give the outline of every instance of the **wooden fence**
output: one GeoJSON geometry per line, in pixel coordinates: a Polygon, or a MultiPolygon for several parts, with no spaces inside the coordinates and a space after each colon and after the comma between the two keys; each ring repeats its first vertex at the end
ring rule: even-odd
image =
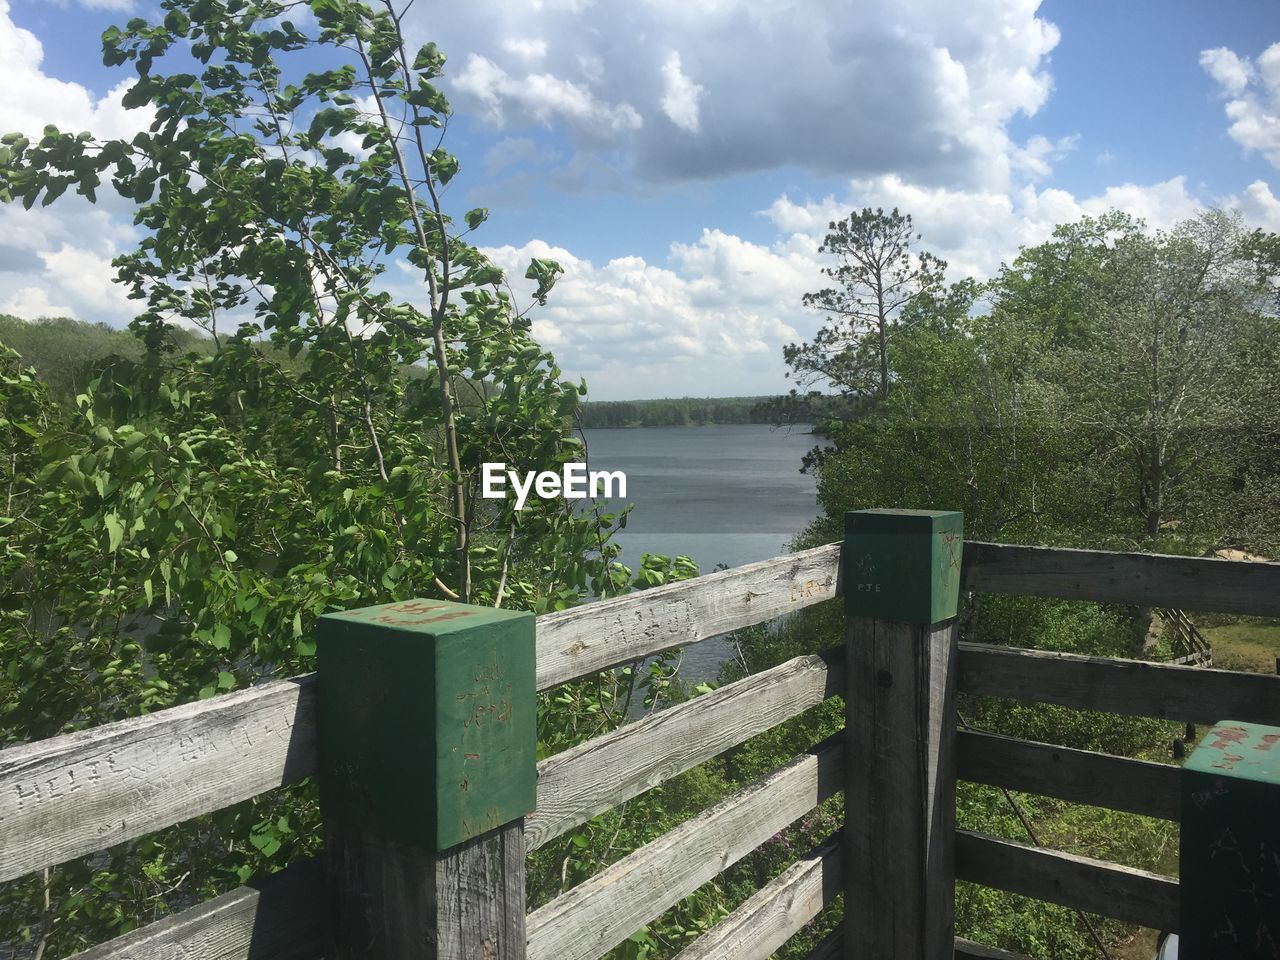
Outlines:
{"type": "MultiPolygon", "coordinates": [[[[1176,879],[953,828],[955,778],[1172,820],[1179,818],[1177,767],[956,729],[954,696],[965,693],[1201,723],[1233,718],[1280,725],[1280,677],[1037,651],[1026,648],[956,644],[954,618],[908,624],[859,613],[848,589],[847,649],[800,657],[652,715],[537,763],[534,810],[442,850],[362,840],[362,867],[304,862],[77,955],[82,960],[179,957],[213,960],[319,957],[467,957],[581,960],[597,958],[828,798],[844,790],[848,817],[844,829],[798,861],[680,955],[682,959],[767,957],[843,892],[847,924],[815,950],[814,957],[999,957],[1012,955],[952,938],[951,893],[957,878],[1150,927],[1175,931],[1179,923],[1176,879]],[[522,857],[579,824],[835,695],[847,695],[847,728],[526,916],[522,857]],[[363,929],[335,920],[335,901],[355,895],[368,909],[363,929]]],[[[312,776],[318,772],[318,675],[307,675],[0,752],[0,882],[71,860],[312,776]]],[[[541,690],[826,601],[841,593],[841,546],[834,544],[542,617],[536,620],[536,690],[541,690]]],[[[961,590],[1280,617],[1280,565],[1265,563],[964,542],[961,590]]]]}
{"type": "Polygon", "coordinates": [[[1211,666],[1213,661],[1211,644],[1191,619],[1180,609],[1161,608],[1156,611],[1165,625],[1167,634],[1170,639],[1173,652],[1172,662],[1177,664],[1211,666]]]}

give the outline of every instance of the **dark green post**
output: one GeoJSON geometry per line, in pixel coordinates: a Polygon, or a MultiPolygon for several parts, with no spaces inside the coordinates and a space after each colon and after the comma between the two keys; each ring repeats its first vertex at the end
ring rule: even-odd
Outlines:
{"type": "Polygon", "coordinates": [[[1280,727],[1224,720],[1209,730],[1181,769],[1182,809],[1180,864],[1180,918],[1179,957],[1183,960],[1250,960],[1280,957],[1280,727]]]}
{"type": "Polygon", "coordinates": [[[846,697],[846,820],[843,832],[846,862],[844,957],[862,960],[950,960],[954,951],[955,697],[957,646],[955,630],[963,543],[962,514],[954,512],[890,510],[867,510],[848,513],[842,556],[842,591],[845,598],[849,685],[846,697]]]}
{"type": "Polygon", "coordinates": [[[339,960],[439,960],[467,957],[524,960],[525,924],[523,816],[534,809],[536,793],[534,617],[528,614],[433,600],[414,600],[325,615],[317,627],[320,793],[333,912],[335,957],[339,960]]]}

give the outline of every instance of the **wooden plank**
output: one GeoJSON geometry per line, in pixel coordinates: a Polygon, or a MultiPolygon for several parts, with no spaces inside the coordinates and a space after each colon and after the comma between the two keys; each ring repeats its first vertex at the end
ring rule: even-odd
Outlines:
{"type": "Polygon", "coordinates": [[[843,658],[838,650],[826,656],[803,656],[659,712],[538,763],[537,810],[525,818],[525,834],[530,852],[566,831],[688,769],[791,718],[843,690],[844,679],[843,658]]]}
{"type": "Polygon", "coordinates": [[[631,854],[528,916],[528,960],[594,960],[839,790],[843,774],[843,746],[838,735],[631,854]]]}
{"type": "Polygon", "coordinates": [[[766,960],[827,905],[833,902],[842,890],[840,840],[836,836],[807,856],[800,859],[743,903],[732,913],[677,956],[675,960],[716,960],[721,957],[739,960],[766,960]]]}
{"type": "MultiPolygon", "coordinates": [[[[1033,960],[1025,955],[981,944],[962,938],[956,937],[954,944],[954,960],[1033,960]]],[[[835,930],[821,941],[808,956],[807,960],[839,960],[843,946],[843,922],[835,930]]]]}
{"type": "Polygon", "coordinates": [[[521,821],[514,821],[441,852],[409,844],[391,841],[371,830],[325,824],[325,860],[329,882],[336,955],[344,960],[400,960],[484,957],[490,960],[524,960],[525,932],[525,860],[521,821]]]}
{"type": "Polygon", "coordinates": [[[1280,617],[1280,563],[1015,545],[967,542],[964,551],[964,589],[968,590],[1273,617],[1280,617]]]}
{"type": "Polygon", "coordinates": [[[1175,879],[1146,871],[961,830],[956,833],[957,878],[1157,930],[1177,932],[1179,921],[1178,883],[1175,879]]]}
{"type": "Polygon", "coordinates": [[[957,739],[957,775],[960,779],[1052,797],[1073,802],[1160,818],[1177,822],[1180,816],[1179,767],[971,731],[960,730],[957,739]]]}
{"type": "MultiPolygon", "coordinates": [[[[316,772],[314,678],[310,674],[59,737],[0,751],[0,882],[123,842],[300,780],[316,772]]],[[[627,660],[712,636],[816,603],[835,594],[839,549],[836,544],[538,618],[538,689],[627,660]]]]}
{"type": "Polygon", "coordinates": [[[269,684],[13,748],[0,752],[0,882],[75,858],[230,805],[300,779],[315,772],[315,683],[311,675],[269,684]]]}
{"type": "Polygon", "coordinates": [[[954,893],[950,836],[954,826],[954,706],[956,645],[954,620],[935,625],[853,618],[847,624],[850,688],[846,698],[847,755],[852,759],[846,774],[846,863],[859,865],[846,872],[845,902],[860,907],[850,916],[844,956],[897,956],[936,960],[952,953],[954,893]]]}
{"type": "Polygon", "coordinates": [[[70,960],[318,960],[325,955],[326,932],[323,881],[319,860],[296,863],[278,873],[74,955],[70,960]]]}
{"type": "Polygon", "coordinates": [[[541,616],[537,621],[537,689],[542,690],[625,663],[765,621],[836,596],[840,545],[831,544],[611,599],[541,616]]]}
{"type": "Polygon", "coordinates": [[[1280,677],[1275,676],[1120,659],[962,643],[959,658],[959,681],[961,693],[1058,704],[1087,710],[1213,724],[1225,718],[1280,726],[1280,677]]]}
{"type": "Polygon", "coordinates": [[[843,920],[814,947],[808,956],[807,960],[838,960],[842,957],[844,946],[844,925],[843,920]]]}
{"type": "Polygon", "coordinates": [[[956,938],[954,960],[1032,960],[1028,956],[1010,951],[977,943],[963,938],[956,938]]]}

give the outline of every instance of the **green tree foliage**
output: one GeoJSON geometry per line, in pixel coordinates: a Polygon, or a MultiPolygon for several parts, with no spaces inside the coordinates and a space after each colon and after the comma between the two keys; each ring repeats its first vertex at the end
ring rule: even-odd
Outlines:
{"type": "MultiPolygon", "coordinates": [[[[1230,497],[1231,478],[1241,460],[1248,411],[1259,401],[1269,364],[1265,355],[1278,329],[1245,251],[1237,220],[1215,210],[1167,232],[1145,233],[1137,222],[1120,215],[1059,230],[1056,239],[1067,242],[1068,257],[1087,247],[1079,265],[1053,280],[1033,277],[1041,296],[1054,291],[1082,308],[1069,336],[1060,332],[1036,372],[1049,419],[1091,439],[1087,470],[1077,471],[1081,494],[1109,503],[1113,522],[1098,533],[1146,549],[1203,549],[1240,534],[1215,505],[1230,497]]],[[[1015,291],[1010,302],[997,301],[1005,317],[1018,314],[1022,300],[1015,291]]],[[[1040,269],[1039,249],[1020,257],[1021,265],[1040,269]]]]}
{"type": "MultiPolygon", "coordinates": [[[[967,538],[1199,554],[1210,547],[1240,546],[1272,556],[1280,529],[1277,394],[1280,333],[1275,296],[1280,269],[1280,238],[1243,232],[1234,218],[1214,210],[1168,231],[1147,231],[1141,223],[1118,212],[1061,226],[1046,243],[1024,250],[989,283],[924,288],[899,310],[889,353],[887,395],[862,397],[825,422],[828,444],[811,455],[823,514],[797,542],[802,546],[839,539],[845,512],[874,506],[963,510],[967,538]]],[[[977,595],[966,599],[960,621],[962,639],[1107,656],[1132,656],[1149,618],[1133,608],[977,595]]],[[[1173,729],[1164,722],[1086,713],[1045,705],[962,698],[964,720],[979,729],[1080,748],[1166,759],[1173,729]]],[[[1073,912],[962,883],[958,892],[957,929],[973,938],[1040,957],[1096,957],[1090,929],[1073,912]]],[[[1162,822],[1021,796],[1017,799],[1045,842],[1081,853],[1168,872],[1177,833],[1162,822]]],[[[808,611],[783,626],[743,633],[744,659],[754,670],[837,641],[839,627],[808,611]]],[[[958,800],[961,825],[1025,842],[1025,828],[1000,792],[961,784],[958,800]]],[[[822,375],[841,392],[858,389],[841,364],[859,365],[827,327],[810,343],[787,350],[796,377],[822,375]]],[[[1106,939],[1123,935],[1122,926],[1093,919],[1106,939]]]]}
{"type": "MultiPolygon", "coordinates": [[[[26,364],[33,368],[54,399],[68,406],[74,406],[74,396],[85,392],[93,376],[92,365],[108,356],[117,355],[138,359],[143,355],[143,344],[127,331],[64,317],[33,318],[31,322],[14,316],[0,314],[0,341],[18,353],[26,364]]],[[[195,336],[182,349],[196,349],[195,336]]]]}
{"type": "Polygon", "coordinates": [[[935,293],[941,286],[946,263],[926,252],[913,255],[910,246],[921,237],[912,234],[911,217],[893,209],[889,214],[868,208],[833,223],[819,252],[832,254],[838,262],[822,272],[837,285],[804,296],[804,303],[828,314],[827,322],[809,343],[788,345],[783,353],[795,379],[803,385],[827,383],[846,393],[887,398],[890,385],[889,339],[904,325],[901,312],[919,298],[935,293]]]}
{"type": "Polygon", "coordinates": [[[942,294],[921,295],[904,311],[891,373],[894,389],[887,398],[827,427],[831,445],[814,456],[824,514],[813,539],[831,539],[845,510],[883,504],[964,510],[969,535],[981,538],[1192,552],[1229,544],[1268,550],[1280,525],[1276,510],[1266,508],[1276,473],[1262,476],[1275,426],[1267,400],[1275,390],[1278,322],[1242,234],[1232,218],[1214,211],[1168,232],[1145,233],[1141,224],[1119,213],[1062,226],[1047,243],[1025,250],[984,288],[966,280],[942,294]],[[1236,508],[1243,497],[1259,505],[1246,515],[1236,508]]]}
{"type": "MultiPolygon", "coordinates": [[[[287,19],[295,4],[269,0],[164,0],[161,23],[137,19],[104,33],[104,61],[136,70],[125,106],[154,108],[155,123],[128,142],[46,128],[42,135],[6,134],[0,154],[0,200],[47,205],[71,188],[93,201],[104,182],[135,203],[144,240],[114,265],[139,307],[130,347],[115,342],[84,379],[76,356],[50,377],[76,397],[62,409],[10,350],[0,356],[0,487],[7,503],[0,523],[6,592],[0,640],[0,744],[41,738],[211,696],[313,668],[312,623],[326,611],[419,596],[440,596],[543,612],[633,588],[610,537],[618,517],[574,512],[564,502],[480,500],[480,462],[553,470],[580,455],[581,443],[565,433],[586,385],[566,383],[506,291],[502,273],[464,239],[487,217],[483,209],[453,221],[440,198],[459,166],[440,144],[450,107],[434,85],[445,59],[433,44],[406,51],[397,7],[342,0],[310,0],[315,26],[304,31],[287,19]],[[405,297],[393,296],[382,274],[396,253],[412,263],[421,284],[405,297]]],[[[0,888],[0,939],[58,956],[106,938],[314,851],[319,840],[312,786],[305,783],[0,888]]],[[[545,744],[567,744],[622,720],[625,695],[637,683],[655,700],[677,687],[667,660],[646,669],[574,684],[559,694],[591,704],[581,717],[544,696],[539,732],[545,744]]],[[[652,586],[694,571],[683,559],[645,558],[634,585],[652,586]]],[[[551,261],[533,261],[527,273],[544,301],[560,269],[551,261]]],[[[59,321],[17,333],[56,334],[59,321]]]]}

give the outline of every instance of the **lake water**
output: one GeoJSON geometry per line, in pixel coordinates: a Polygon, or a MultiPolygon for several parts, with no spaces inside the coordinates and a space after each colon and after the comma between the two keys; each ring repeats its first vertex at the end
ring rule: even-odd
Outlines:
{"type": "MultiPolygon", "coordinates": [[[[627,501],[635,505],[625,529],[617,535],[624,563],[634,568],[643,552],[691,556],[704,574],[721,566],[733,567],[787,553],[787,542],[817,515],[813,477],[800,473],[801,458],[819,439],[806,432],[808,427],[774,428],[764,425],[727,425],[723,426],[596,429],[585,431],[591,470],[622,470],[627,476],[627,501]]],[[[724,643],[711,639],[687,649],[681,673],[689,680],[714,679],[721,662],[732,654],[724,643]]]]}

